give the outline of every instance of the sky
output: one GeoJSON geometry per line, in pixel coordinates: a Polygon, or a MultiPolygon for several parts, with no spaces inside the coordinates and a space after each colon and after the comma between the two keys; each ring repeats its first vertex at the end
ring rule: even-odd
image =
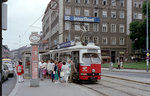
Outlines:
{"type": "Polygon", "coordinates": [[[3,36],[3,45],[7,45],[10,50],[16,49],[23,46],[30,45],[29,37],[32,31],[33,32],[38,32],[42,31],[42,23],[41,21],[44,13],[47,6],[47,4],[52,0],[8,0],[8,2],[6,3],[8,6],[7,15],[8,13],[7,20],[8,18],[7,23],[8,25],[7,30],[2,32],[3,36]],[[33,22],[38,21],[35,23],[33,22]]]}

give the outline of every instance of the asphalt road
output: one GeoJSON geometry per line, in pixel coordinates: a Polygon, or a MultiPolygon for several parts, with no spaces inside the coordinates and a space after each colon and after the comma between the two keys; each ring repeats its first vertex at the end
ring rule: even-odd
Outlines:
{"type": "Polygon", "coordinates": [[[109,75],[113,75],[122,76],[135,77],[148,79],[149,78],[150,80],[150,74],[146,73],[142,73],[128,72],[118,72],[112,71],[102,70],[102,75],[106,74],[109,75]]]}
{"type": "Polygon", "coordinates": [[[7,81],[3,82],[2,87],[2,96],[8,96],[12,90],[15,86],[16,82],[16,76],[12,77],[9,77],[7,81]]]}

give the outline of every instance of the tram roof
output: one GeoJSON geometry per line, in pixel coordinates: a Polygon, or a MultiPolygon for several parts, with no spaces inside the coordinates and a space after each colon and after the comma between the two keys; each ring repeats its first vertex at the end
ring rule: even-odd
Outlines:
{"type": "Polygon", "coordinates": [[[55,52],[53,53],[58,52],[60,52],[58,51],[63,52],[74,51],[78,51],[84,49],[95,49],[100,50],[100,47],[99,47],[95,45],[93,44],[95,43],[89,43],[85,46],[84,46],[79,42],[77,42],[75,46],[74,46],[63,48],[58,49],[54,50],[51,50],[47,53],[50,53],[55,52]]]}

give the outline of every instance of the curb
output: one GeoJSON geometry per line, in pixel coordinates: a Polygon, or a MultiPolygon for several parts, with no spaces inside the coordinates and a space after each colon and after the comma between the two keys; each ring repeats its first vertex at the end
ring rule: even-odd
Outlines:
{"type": "Polygon", "coordinates": [[[16,77],[17,81],[16,79],[16,84],[14,88],[8,96],[16,96],[16,94],[18,90],[20,84],[18,82],[18,75],[16,73],[16,77]]]}
{"type": "Polygon", "coordinates": [[[143,82],[134,80],[122,78],[120,77],[111,76],[107,75],[100,75],[102,76],[112,78],[123,80],[134,82],[144,84],[150,85],[150,83],[143,82]]]}
{"type": "MultiPolygon", "coordinates": [[[[132,71],[128,71],[122,70],[124,71],[118,70],[113,70],[112,68],[111,72],[120,72],[133,73],[137,73],[146,74],[150,74],[150,72],[138,72],[132,71]]],[[[105,71],[111,71],[108,69],[101,69],[105,71]]]]}

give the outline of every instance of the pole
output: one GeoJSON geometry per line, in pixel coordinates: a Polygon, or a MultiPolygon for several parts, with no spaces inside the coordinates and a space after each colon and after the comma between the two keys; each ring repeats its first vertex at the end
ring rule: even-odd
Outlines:
{"type": "Polygon", "coordinates": [[[1,75],[0,80],[1,78],[0,83],[0,96],[2,96],[2,0],[0,0],[0,77],[1,75]]]}
{"type": "MultiPolygon", "coordinates": [[[[149,49],[149,45],[148,38],[149,40],[148,27],[148,7],[149,3],[148,5],[148,0],[147,1],[147,36],[146,41],[147,53],[148,53],[149,49]]],[[[147,54],[147,73],[149,70],[149,56],[147,54]]]]}

